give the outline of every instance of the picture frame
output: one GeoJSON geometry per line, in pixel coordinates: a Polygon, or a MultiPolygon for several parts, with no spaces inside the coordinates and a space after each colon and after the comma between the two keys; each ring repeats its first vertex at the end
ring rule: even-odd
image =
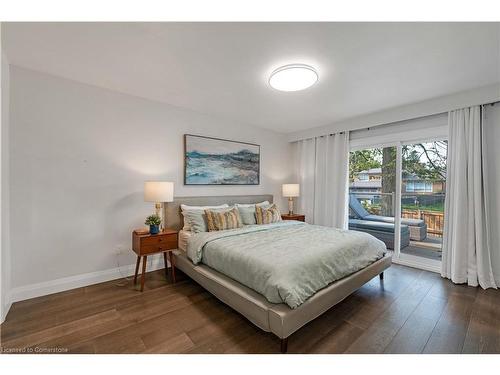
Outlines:
{"type": "Polygon", "coordinates": [[[184,185],[260,185],[260,145],[244,142],[190,134],[184,134],[184,185]]]}

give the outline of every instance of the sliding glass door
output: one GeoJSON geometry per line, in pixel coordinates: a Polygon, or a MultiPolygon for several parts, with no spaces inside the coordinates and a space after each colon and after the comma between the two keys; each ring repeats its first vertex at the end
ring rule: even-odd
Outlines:
{"type": "Polygon", "coordinates": [[[442,240],[444,221],[444,207],[446,172],[447,142],[445,138],[433,138],[420,142],[396,142],[392,144],[375,147],[357,147],[350,152],[349,173],[349,229],[369,233],[384,242],[389,250],[393,251],[393,258],[395,262],[437,271],[440,265],[442,240]]]}
{"type": "Polygon", "coordinates": [[[446,140],[432,140],[424,142],[414,142],[402,145],[402,173],[401,196],[401,220],[402,226],[407,225],[410,231],[410,240],[408,246],[401,249],[402,253],[418,257],[440,261],[441,257],[442,240],[444,223],[444,209],[446,174],[446,164],[448,144],[446,140]]]}
{"type": "Polygon", "coordinates": [[[396,238],[394,228],[394,223],[396,215],[396,186],[397,176],[396,171],[397,149],[394,145],[389,147],[367,148],[350,152],[349,191],[349,229],[370,233],[386,243],[387,248],[394,249],[396,238]]]}

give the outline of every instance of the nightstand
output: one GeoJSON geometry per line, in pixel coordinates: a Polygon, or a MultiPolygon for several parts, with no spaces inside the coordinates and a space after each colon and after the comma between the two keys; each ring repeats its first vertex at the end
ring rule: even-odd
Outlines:
{"type": "Polygon", "coordinates": [[[144,234],[134,230],[132,236],[133,250],[137,255],[137,259],[134,278],[134,286],[137,282],[138,272],[141,259],[142,258],[141,291],[141,293],[144,289],[147,260],[147,256],[159,253],[163,253],[165,265],[165,273],[168,278],[167,255],[171,265],[172,282],[175,282],[175,265],[172,251],[178,247],[178,231],[170,229],[165,229],[161,232],[154,235],[147,233],[144,234]]]}
{"type": "Polygon", "coordinates": [[[295,214],[281,214],[282,220],[293,220],[305,222],[305,215],[297,214],[293,213],[295,214]]]}

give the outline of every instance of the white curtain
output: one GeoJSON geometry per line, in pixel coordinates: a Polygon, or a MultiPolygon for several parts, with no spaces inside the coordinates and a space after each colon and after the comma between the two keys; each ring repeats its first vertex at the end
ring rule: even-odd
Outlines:
{"type": "Polygon", "coordinates": [[[300,186],[300,196],[298,199],[298,208],[297,212],[304,214],[307,222],[312,224],[314,219],[314,207],[315,185],[315,168],[316,146],[316,139],[307,139],[296,142],[294,153],[296,160],[297,174],[296,179],[300,186]]]}
{"type": "Polygon", "coordinates": [[[483,164],[484,156],[483,151],[481,110],[479,106],[449,112],[449,139],[447,169],[447,180],[445,204],[445,217],[441,275],[457,283],[466,283],[472,286],[480,285],[484,288],[496,287],[492,268],[490,248],[486,228],[486,217],[483,172],[483,164]]]}
{"type": "Polygon", "coordinates": [[[500,102],[493,105],[485,105],[483,108],[483,153],[484,157],[483,162],[483,173],[486,215],[486,234],[491,257],[491,263],[493,271],[493,278],[496,286],[500,287],[500,154],[498,148],[500,144],[500,102]]]}
{"type": "Polygon", "coordinates": [[[299,210],[305,214],[307,222],[319,225],[342,228],[347,228],[348,174],[349,136],[347,132],[298,141],[295,146],[297,169],[297,177],[301,187],[301,195],[299,199],[299,210]]]}

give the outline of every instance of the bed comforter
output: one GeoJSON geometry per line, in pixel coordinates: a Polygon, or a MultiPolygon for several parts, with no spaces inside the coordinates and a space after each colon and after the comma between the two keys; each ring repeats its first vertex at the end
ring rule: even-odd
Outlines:
{"type": "Polygon", "coordinates": [[[204,232],[193,235],[188,239],[187,255],[195,264],[202,263],[237,281],[263,295],[270,303],[285,303],[292,308],[298,307],[318,291],[335,281],[361,270],[384,256],[386,248],[384,243],[367,233],[330,228],[292,221],[283,221],[271,224],[247,226],[241,229],[212,232],[204,232]]]}

